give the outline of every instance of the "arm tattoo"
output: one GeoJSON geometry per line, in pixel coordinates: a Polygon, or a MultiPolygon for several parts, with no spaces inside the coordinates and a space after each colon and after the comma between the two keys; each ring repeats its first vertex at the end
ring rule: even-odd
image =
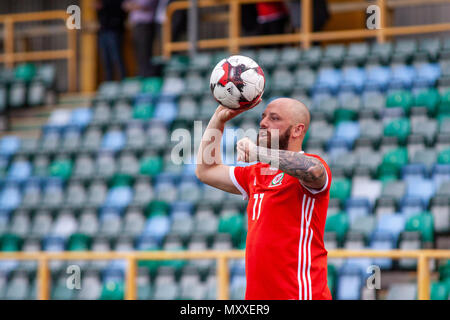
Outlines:
{"type": "Polygon", "coordinates": [[[283,150],[272,150],[261,147],[257,147],[257,159],[264,163],[268,163],[288,174],[301,180],[305,184],[314,188],[322,187],[326,181],[326,171],[322,163],[316,158],[307,156],[301,153],[283,150]]]}

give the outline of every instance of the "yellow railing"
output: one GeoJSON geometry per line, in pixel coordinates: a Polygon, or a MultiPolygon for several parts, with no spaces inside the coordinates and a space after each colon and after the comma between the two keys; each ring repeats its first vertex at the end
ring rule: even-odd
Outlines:
{"type": "MultiPolygon", "coordinates": [[[[38,261],[38,298],[42,300],[46,300],[50,298],[50,281],[49,260],[127,260],[126,277],[126,290],[125,297],[128,301],[136,299],[136,292],[137,264],[138,260],[178,260],[201,259],[215,259],[217,271],[217,297],[221,300],[227,300],[229,297],[229,278],[228,259],[243,259],[246,253],[242,250],[220,251],[185,251],[173,252],[167,251],[137,252],[24,252],[4,252],[0,253],[0,260],[34,260],[38,261]]],[[[405,258],[418,260],[417,271],[418,300],[428,300],[430,297],[430,259],[450,259],[450,250],[391,250],[387,251],[371,250],[359,250],[355,251],[338,249],[340,250],[331,250],[327,253],[329,258],[357,258],[361,257],[382,258],[401,259],[405,258]]]]}
{"type": "MultiPolygon", "coordinates": [[[[313,32],[312,9],[312,0],[301,0],[301,32],[284,34],[241,37],[241,5],[246,4],[263,2],[284,1],[282,0],[198,0],[198,8],[225,6],[230,7],[226,16],[228,23],[228,37],[217,39],[199,39],[195,45],[200,49],[208,49],[227,48],[230,53],[235,54],[239,52],[241,46],[247,46],[294,43],[301,43],[304,48],[309,48],[313,41],[346,40],[353,39],[376,38],[378,42],[385,42],[389,36],[405,35],[449,31],[450,23],[440,23],[423,25],[403,26],[388,26],[387,12],[395,8],[411,6],[435,4],[450,3],[450,0],[378,0],[369,2],[365,0],[360,2],[338,3],[334,4],[332,12],[365,11],[369,5],[374,4],[379,5],[380,19],[380,29],[368,30],[364,24],[360,29],[313,32]]],[[[172,17],[175,11],[186,10],[191,6],[189,0],[171,2],[166,9],[167,17],[163,27],[163,55],[168,58],[175,52],[188,50],[190,45],[188,41],[172,42],[171,35],[172,17]]]]}
{"type": "Polygon", "coordinates": [[[46,60],[63,59],[67,59],[67,69],[68,85],[69,91],[75,91],[77,78],[77,48],[76,31],[66,28],[67,32],[67,49],[57,50],[32,51],[24,52],[15,52],[15,24],[26,22],[39,22],[53,20],[62,20],[65,24],[68,17],[67,11],[58,10],[56,11],[49,11],[25,13],[9,14],[0,15],[0,22],[3,26],[4,38],[4,52],[0,54],[0,63],[4,63],[7,67],[12,68],[16,62],[41,61],[46,60]]]}

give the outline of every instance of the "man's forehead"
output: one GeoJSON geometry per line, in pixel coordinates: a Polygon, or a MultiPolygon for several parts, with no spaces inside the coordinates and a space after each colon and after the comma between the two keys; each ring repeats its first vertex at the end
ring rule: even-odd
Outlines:
{"type": "Polygon", "coordinates": [[[271,113],[275,113],[279,115],[287,115],[287,114],[290,110],[289,105],[288,107],[288,102],[281,101],[280,102],[279,99],[275,100],[274,100],[267,105],[266,108],[263,113],[267,114],[271,113]]]}

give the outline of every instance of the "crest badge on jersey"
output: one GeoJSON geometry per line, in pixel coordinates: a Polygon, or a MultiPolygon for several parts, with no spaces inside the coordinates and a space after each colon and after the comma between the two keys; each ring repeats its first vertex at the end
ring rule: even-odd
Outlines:
{"type": "Polygon", "coordinates": [[[282,181],[284,177],[284,172],[281,173],[275,176],[269,185],[269,187],[275,187],[281,185],[282,181]]]}

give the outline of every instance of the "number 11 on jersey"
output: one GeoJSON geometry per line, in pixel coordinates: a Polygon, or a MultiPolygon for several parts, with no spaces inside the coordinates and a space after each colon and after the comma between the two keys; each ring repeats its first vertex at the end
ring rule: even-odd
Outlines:
{"type": "Polygon", "coordinates": [[[264,193],[259,193],[261,194],[254,194],[254,199],[255,199],[253,207],[253,213],[252,220],[255,220],[256,210],[256,209],[258,206],[256,220],[258,220],[261,212],[261,206],[264,195],[264,193]]]}

